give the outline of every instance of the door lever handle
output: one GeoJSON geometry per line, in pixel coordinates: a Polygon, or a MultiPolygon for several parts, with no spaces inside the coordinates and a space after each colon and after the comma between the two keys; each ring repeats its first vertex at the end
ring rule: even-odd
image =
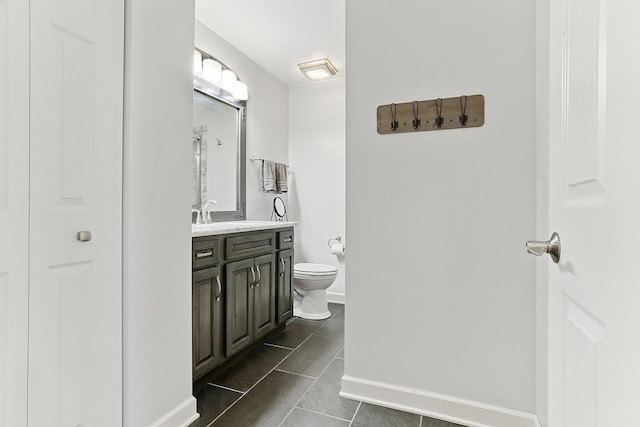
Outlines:
{"type": "Polygon", "coordinates": [[[526,248],[528,253],[538,256],[542,256],[543,254],[548,253],[552,259],[554,263],[558,263],[560,258],[561,252],[561,246],[560,239],[559,235],[554,231],[549,241],[526,241],[526,248]]]}

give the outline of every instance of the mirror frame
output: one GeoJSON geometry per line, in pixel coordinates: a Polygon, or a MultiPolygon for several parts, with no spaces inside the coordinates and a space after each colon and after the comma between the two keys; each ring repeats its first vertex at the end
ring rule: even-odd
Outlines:
{"type": "Polygon", "coordinates": [[[238,153],[236,175],[236,210],[230,211],[218,211],[212,212],[211,218],[213,222],[230,221],[240,221],[246,219],[246,101],[240,101],[236,99],[228,92],[216,86],[199,76],[194,75],[194,90],[233,107],[238,110],[238,153]]]}
{"type": "Polygon", "coordinates": [[[287,217],[287,211],[286,206],[282,198],[278,196],[273,199],[273,211],[276,217],[280,219],[277,220],[282,220],[286,215],[287,217]],[[279,201],[282,208],[282,213],[280,210],[278,205],[278,201],[279,201]]]}

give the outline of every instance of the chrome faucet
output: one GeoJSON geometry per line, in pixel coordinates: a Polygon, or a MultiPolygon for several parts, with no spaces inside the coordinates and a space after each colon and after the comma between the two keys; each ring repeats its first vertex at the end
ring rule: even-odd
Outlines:
{"type": "Polygon", "coordinates": [[[207,200],[202,206],[201,212],[202,214],[203,219],[203,223],[207,223],[211,222],[211,215],[210,217],[211,212],[215,212],[215,210],[211,209],[208,208],[209,204],[217,204],[217,201],[213,200],[207,200]]]}
{"type": "Polygon", "coordinates": [[[197,209],[193,208],[192,209],[192,215],[194,212],[197,213],[196,220],[195,224],[202,224],[204,223],[202,217],[201,211],[197,209]]]}

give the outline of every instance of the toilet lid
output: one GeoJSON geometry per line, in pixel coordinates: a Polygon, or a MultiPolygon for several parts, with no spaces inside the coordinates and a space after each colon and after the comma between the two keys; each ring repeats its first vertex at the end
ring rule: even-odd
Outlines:
{"type": "Polygon", "coordinates": [[[329,265],[310,263],[299,263],[294,265],[294,270],[299,272],[310,273],[334,273],[338,271],[337,268],[329,265]]]}

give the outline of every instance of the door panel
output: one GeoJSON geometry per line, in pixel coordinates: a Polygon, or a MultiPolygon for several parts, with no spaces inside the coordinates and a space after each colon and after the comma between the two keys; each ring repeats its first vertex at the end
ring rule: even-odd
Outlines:
{"type": "MultiPolygon", "coordinates": [[[[195,378],[200,372],[202,366],[207,364],[214,356],[212,351],[213,335],[211,312],[212,305],[211,301],[212,283],[211,276],[207,274],[206,277],[197,277],[194,273],[192,290],[193,306],[193,375],[195,378]]],[[[207,269],[202,272],[207,273],[207,269]]]]}
{"type": "Polygon", "coordinates": [[[640,311],[636,308],[640,297],[640,272],[638,268],[640,231],[636,221],[640,216],[640,194],[635,187],[640,178],[636,122],[640,109],[635,101],[640,94],[637,72],[640,67],[640,54],[630,41],[640,39],[640,8],[632,1],[611,2],[606,0],[546,2],[550,10],[549,65],[548,110],[550,114],[549,129],[549,225],[561,238],[562,252],[559,264],[549,263],[549,316],[548,341],[549,427],[636,426],[640,417],[640,370],[637,366],[640,359],[640,311]]]}
{"type": "MultiPolygon", "coordinates": [[[[92,389],[97,382],[96,374],[89,348],[96,337],[100,335],[100,331],[95,329],[92,320],[92,308],[100,301],[94,301],[94,292],[88,284],[93,283],[95,274],[93,261],[84,261],[49,266],[46,275],[39,276],[46,281],[46,286],[33,295],[30,301],[31,307],[46,307],[47,325],[38,324],[30,335],[35,334],[39,339],[30,339],[30,352],[37,355],[46,354],[46,358],[42,357],[37,359],[37,363],[31,363],[29,372],[31,385],[29,392],[30,404],[37,405],[38,415],[44,413],[56,420],[55,425],[78,425],[83,420],[91,420],[92,405],[90,399],[92,389]]],[[[30,425],[42,425],[43,419],[30,412],[30,425]]]]}
{"type": "Polygon", "coordinates": [[[565,297],[564,308],[564,315],[565,323],[564,327],[565,341],[564,351],[565,377],[565,397],[567,418],[564,424],[571,426],[596,427],[597,413],[596,414],[597,402],[598,346],[605,334],[604,325],[590,313],[581,307],[568,297],[565,297]]]}
{"type": "Polygon", "coordinates": [[[249,259],[226,264],[226,279],[225,283],[226,289],[226,356],[230,356],[248,345],[253,341],[253,307],[252,288],[256,278],[255,274],[250,270],[253,266],[253,259],[249,259]]]}
{"type": "Polygon", "coordinates": [[[27,422],[27,355],[28,333],[28,302],[29,178],[29,2],[24,0],[0,0],[0,298],[0,427],[24,426],[27,422]]]}
{"type": "Polygon", "coordinates": [[[565,58],[566,90],[563,106],[565,120],[566,172],[567,197],[572,199],[596,195],[604,192],[604,132],[606,123],[606,50],[600,40],[606,36],[604,19],[600,14],[601,2],[597,0],[564,0],[567,13],[564,25],[567,36],[567,54],[565,58]]]}
{"type": "Polygon", "coordinates": [[[193,273],[193,341],[193,377],[196,378],[207,372],[222,361],[222,346],[223,342],[222,331],[222,292],[220,283],[220,269],[217,267],[198,271],[193,273]]]}
{"type": "Polygon", "coordinates": [[[260,272],[260,280],[254,288],[254,320],[255,324],[254,335],[254,339],[259,338],[275,328],[276,322],[275,302],[276,304],[275,259],[275,254],[269,254],[255,258],[255,266],[260,272]]]}
{"type": "Polygon", "coordinates": [[[285,321],[293,316],[293,297],[292,290],[293,268],[293,249],[289,249],[278,252],[278,269],[279,267],[278,280],[277,319],[278,323],[285,321]]]}
{"type": "Polygon", "coordinates": [[[72,425],[115,426],[122,422],[122,355],[121,226],[123,67],[124,11],[122,1],[101,2],[100,7],[92,0],[31,0],[31,37],[30,196],[31,200],[29,358],[29,426],[72,425]],[[75,237],[78,231],[92,231],[92,240],[82,243],[75,237]]]}

